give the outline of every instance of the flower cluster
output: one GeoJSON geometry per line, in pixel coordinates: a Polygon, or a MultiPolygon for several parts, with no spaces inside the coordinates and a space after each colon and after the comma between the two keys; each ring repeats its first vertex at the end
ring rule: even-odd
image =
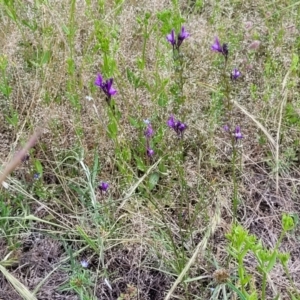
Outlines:
{"type": "Polygon", "coordinates": [[[100,87],[105,94],[106,96],[107,101],[109,101],[113,95],[114,95],[118,92],[113,88],[113,78],[110,78],[105,81],[103,79],[102,75],[99,73],[98,73],[96,78],[95,82],[94,82],[96,86],[100,87]]]}
{"type": "Polygon", "coordinates": [[[151,121],[145,120],[144,123],[147,124],[146,130],[144,131],[144,135],[146,139],[146,153],[148,157],[153,157],[154,153],[154,151],[150,146],[150,141],[153,135],[154,135],[154,131],[150,122],[151,121]]]}
{"type": "Polygon", "coordinates": [[[167,123],[168,127],[173,128],[179,137],[183,137],[183,134],[187,127],[188,126],[184,123],[177,120],[175,120],[173,115],[171,115],[168,120],[167,123]]]}
{"type": "Polygon", "coordinates": [[[171,33],[166,36],[167,41],[173,46],[173,50],[175,48],[178,50],[184,40],[190,36],[190,35],[186,30],[185,32],[185,28],[182,26],[181,30],[178,34],[176,40],[175,33],[174,29],[172,29],[171,33]]]}
{"type": "MultiPolygon", "coordinates": [[[[225,60],[226,61],[227,61],[229,52],[228,47],[229,46],[225,43],[221,44],[218,38],[219,37],[215,37],[215,41],[213,45],[211,46],[211,50],[215,52],[221,53],[224,56],[225,60]]],[[[231,80],[234,81],[238,79],[241,75],[240,71],[237,69],[235,67],[230,75],[231,80]]]]}

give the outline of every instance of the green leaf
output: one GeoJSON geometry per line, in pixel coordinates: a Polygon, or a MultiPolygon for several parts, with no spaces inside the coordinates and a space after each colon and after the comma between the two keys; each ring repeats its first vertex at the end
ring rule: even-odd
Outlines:
{"type": "Polygon", "coordinates": [[[40,174],[41,177],[43,173],[43,168],[41,162],[39,160],[35,160],[34,163],[35,170],[40,174]]]}
{"type": "Polygon", "coordinates": [[[108,125],[108,133],[110,138],[112,139],[116,139],[118,130],[117,125],[117,124],[113,119],[108,125]]]}
{"type": "Polygon", "coordinates": [[[145,172],[146,170],[146,166],[143,161],[139,156],[135,156],[135,160],[137,165],[137,167],[140,171],[145,172]]]}
{"type": "Polygon", "coordinates": [[[225,283],[227,284],[227,286],[235,292],[237,293],[241,300],[247,300],[248,297],[247,297],[237,288],[230,282],[225,283]]]}
{"type": "Polygon", "coordinates": [[[6,117],[7,121],[13,126],[16,127],[18,123],[18,116],[17,112],[14,111],[11,115],[11,117],[7,116],[6,117]]]}
{"type": "Polygon", "coordinates": [[[128,80],[135,88],[138,88],[140,85],[141,79],[138,74],[136,74],[133,72],[128,68],[126,68],[126,72],[128,80]]]}
{"type": "Polygon", "coordinates": [[[79,234],[86,242],[94,251],[99,251],[99,247],[98,246],[88,235],[84,230],[84,229],[79,226],[76,226],[76,228],[79,234]]]}
{"type": "Polygon", "coordinates": [[[133,117],[130,117],[129,115],[129,121],[132,126],[136,128],[139,128],[140,126],[138,121],[133,117]]]}
{"type": "Polygon", "coordinates": [[[158,101],[158,105],[162,107],[165,107],[167,105],[168,101],[167,95],[165,93],[161,93],[159,96],[158,101]]]}
{"type": "Polygon", "coordinates": [[[157,184],[159,180],[159,174],[155,172],[156,173],[152,173],[149,177],[149,189],[152,190],[157,184]]]}
{"type": "Polygon", "coordinates": [[[62,28],[63,32],[67,35],[71,34],[70,33],[70,32],[69,28],[65,25],[63,25],[62,28]]]}
{"type": "Polygon", "coordinates": [[[293,53],[292,56],[292,61],[290,69],[293,71],[297,71],[298,69],[299,60],[299,56],[295,53],[293,53]]]}
{"type": "Polygon", "coordinates": [[[10,86],[5,84],[6,85],[0,85],[0,91],[7,97],[9,97],[11,93],[12,89],[10,86]]]}
{"type": "Polygon", "coordinates": [[[287,214],[283,214],[282,219],[282,226],[284,230],[284,231],[288,231],[293,230],[295,226],[293,217],[287,214]]]}
{"type": "Polygon", "coordinates": [[[49,63],[51,56],[51,52],[50,50],[46,50],[43,54],[41,60],[41,65],[49,63]]]}
{"type": "Polygon", "coordinates": [[[130,148],[126,147],[127,148],[122,149],[121,156],[123,160],[129,162],[131,159],[131,152],[130,148]]]}
{"type": "Polygon", "coordinates": [[[266,269],[266,272],[269,273],[274,266],[276,262],[277,255],[277,251],[275,250],[271,256],[271,257],[266,269]]]}
{"type": "Polygon", "coordinates": [[[94,187],[96,184],[96,175],[98,174],[99,170],[99,158],[98,151],[95,151],[94,157],[94,161],[91,177],[91,181],[94,187]]]}

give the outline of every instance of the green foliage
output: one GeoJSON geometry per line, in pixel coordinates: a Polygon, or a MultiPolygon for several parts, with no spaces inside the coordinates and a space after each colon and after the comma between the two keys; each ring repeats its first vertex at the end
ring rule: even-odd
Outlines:
{"type": "Polygon", "coordinates": [[[161,24],[160,31],[161,29],[161,34],[165,36],[167,33],[168,35],[173,28],[177,33],[181,29],[181,25],[185,22],[185,20],[180,14],[178,11],[170,10],[164,10],[162,11],[157,13],[157,17],[161,24]]]}
{"type": "Polygon", "coordinates": [[[9,80],[7,76],[7,74],[8,62],[6,57],[2,55],[1,57],[0,55],[0,70],[1,74],[0,83],[0,91],[8,100],[10,96],[10,95],[12,91],[12,87],[9,84],[9,80]]]}
{"type": "Polygon", "coordinates": [[[136,89],[142,86],[143,85],[142,82],[140,75],[137,73],[135,73],[132,71],[127,67],[126,69],[126,73],[128,81],[133,85],[135,89],[136,89]]]}
{"type": "Polygon", "coordinates": [[[286,232],[294,229],[294,221],[292,217],[286,214],[283,214],[282,219],[282,223],[283,231],[275,248],[271,249],[268,249],[262,245],[262,242],[257,240],[256,236],[250,234],[240,225],[234,225],[232,229],[231,233],[227,234],[226,236],[230,243],[229,244],[228,252],[232,258],[236,259],[238,270],[238,281],[241,286],[241,290],[237,292],[237,286],[235,290],[238,294],[242,294],[247,299],[252,299],[250,295],[256,295],[257,291],[250,285],[251,281],[252,275],[248,274],[244,264],[244,260],[247,254],[252,253],[256,259],[257,263],[257,269],[262,277],[261,299],[266,299],[266,290],[267,276],[274,267],[277,262],[280,262],[287,272],[287,263],[290,257],[289,253],[280,252],[278,249],[282,240],[282,239],[286,232]],[[250,294],[249,293],[250,288],[250,294]]]}
{"type": "Polygon", "coordinates": [[[297,104],[290,103],[287,103],[285,107],[285,119],[284,117],[285,122],[289,125],[296,125],[300,127],[300,122],[299,113],[298,111],[300,107],[299,108],[297,104]]]}
{"type": "Polygon", "coordinates": [[[19,120],[18,112],[16,110],[12,109],[11,110],[11,111],[9,115],[6,115],[6,119],[9,124],[16,128],[18,124],[19,120]]]}
{"type": "Polygon", "coordinates": [[[285,232],[293,230],[295,227],[294,220],[292,216],[285,214],[283,214],[282,219],[282,225],[283,229],[285,232]]]}

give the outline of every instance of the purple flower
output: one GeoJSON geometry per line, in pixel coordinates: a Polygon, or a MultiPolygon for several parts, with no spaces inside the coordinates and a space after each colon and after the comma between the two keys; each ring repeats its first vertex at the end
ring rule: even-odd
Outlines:
{"type": "Polygon", "coordinates": [[[102,89],[103,87],[103,79],[101,74],[99,73],[98,73],[95,81],[94,84],[102,89]]]}
{"type": "Polygon", "coordinates": [[[172,48],[176,47],[178,49],[184,40],[190,36],[190,34],[186,31],[184,27],[182,25],[181,30],[177,37],[177,39],[176,41],[175,33],[174,29],[172,29],[171,33],[166,36],[167,41],[174,47],[172,48]]]}
{"type": "Polygon", "coordinates": [[[106,192],[108,190],[109,186],[110,185],[106,182],[101,182],[98,187],[101,192],[106,192]]]}
{"type": "Polygon", "coordinates": [[[104,85],[104,89],[103,89],[106,94],[112,96],[116,94],[117,92],[112,86],[113,82],[113,78],[111,78],[107,80],[104,85]]]}
{"type": "Polygon", "coordinates": [[[183,132],[187,127],[187,125],[183,123],[182,124],[179,120],[176,125],[177,130],[178,132],[183,133],[183,132]]]}
{"type": "Polygon", "coordinates": [[[228,54],[229,50],[228,52],[228,46],[225,42],[222,46],[221,44],[218,38],[219,37],[215,37],[215,41],[213,45],[211,46],[211,50],[215,52],[218,52],[224,55],[225,58],[227,59],[228,54]]]}
{"type": "Polygon", "coordinates": [[[184,40],[185,39],[189,37],[191,35],[186,31],[185,30],[185,29],[182,25],[181,31],[178,35],[178,48],[179,48],[181,44],[184,40]]]}
{"type": "Polygon", "coordinates": [[[237,142],[238,140],[243,138],[243,136],[240,130],[240,127],[238,126],[236,126],[234,135],[236,139],[237,142]]]}
{"type": "Polygon", "coordinates": [[[186,130],[187,126],[186,124],[179,121],[177,121],[175,120],[173,115],[171,115],[168,120],[167,123],[168,127],[173,128],[178,135],[182,137],[184,131],[186,130]]]}
{"type": "Polygon", "coordinates": [[[147,150],[147,155],[148,157],[152,157],[154,154],[154,150],[148,147],[147,150]]]}
{"type": "Polygon", "coordinates": [[[168,120],[167,123],[167,125],[171,128],[175,128],[175,122],[174,117],[175,116],[171,115],[168,120]]]}
{"type": "Polygon", "coordinates": [[[172,29],[171,33],[166,36],[167,41],[173,46],[175,46],[176,42],[174,29],[172,29]]]}
{"type": "Polygon", "coordinates": [[[211,50],[216,52],[223,53],[223,50],[219,40],[218,37],[215,37],[215,43],[211,46],[211,50]]]}
{"type": "Polygon", "coordinates": [[[40,173],[35,173],[33,176],[34,181],[35,180],[38,180],[40,176],[40,173]]]}
{"type": "Polygon", "coordinates": [[[229,126],[227,124],[223,126],[224,131],[227,132],[229,131],[229,126]]]}
{"type": "Polygon", "coordinates": [[[150,146],[151,139],[154,134],[154,131],[151,124],[149,120],[144,120],[144,123],[147,124],[146,131],[145,129],[144,134],[146,138],[146,155],[151,158],[154,154],[154,151],[150,146]]]}
{"type": "Polygon", "coordinates": [[[152,137],[154,135],[154,131],[150,123],[149,123],[144,133],[145,137],[148,139],[152,137]]]}
{"type": "Polygon", "coordinates": [[[235,68],[232,72],[231,74],[231,78],[232,80],[236,80],[237,78],[241,76],[241,74],[239,70],[235,68]]]}
{"type": "Polygon", "coordinates": [[[98,73],[96,78],[95,82],[94,82],[96,86],[100,87],[106,95],[108,99],[112,98],[110,97],[116,94],[117,92],[112,86],[113,82],[113,78],[107,79],[104,83],[102,75],[99,73],[98,73]]]}

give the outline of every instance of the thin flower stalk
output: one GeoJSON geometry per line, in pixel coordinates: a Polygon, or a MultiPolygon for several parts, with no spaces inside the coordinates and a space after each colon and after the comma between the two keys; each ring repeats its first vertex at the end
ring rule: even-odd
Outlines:
{"type": "Polygon", "coordinates": [[[146,155],[148,159],[153,157],[155,153],[153,149],[151,148],[150,143],[152,136],[153,138],[154,132],[154,131],[150,122],[150,121],[147,120],[143,122],[147,125],[145,132],[144,130],[144,135],[146,139],[146,155]]]}

